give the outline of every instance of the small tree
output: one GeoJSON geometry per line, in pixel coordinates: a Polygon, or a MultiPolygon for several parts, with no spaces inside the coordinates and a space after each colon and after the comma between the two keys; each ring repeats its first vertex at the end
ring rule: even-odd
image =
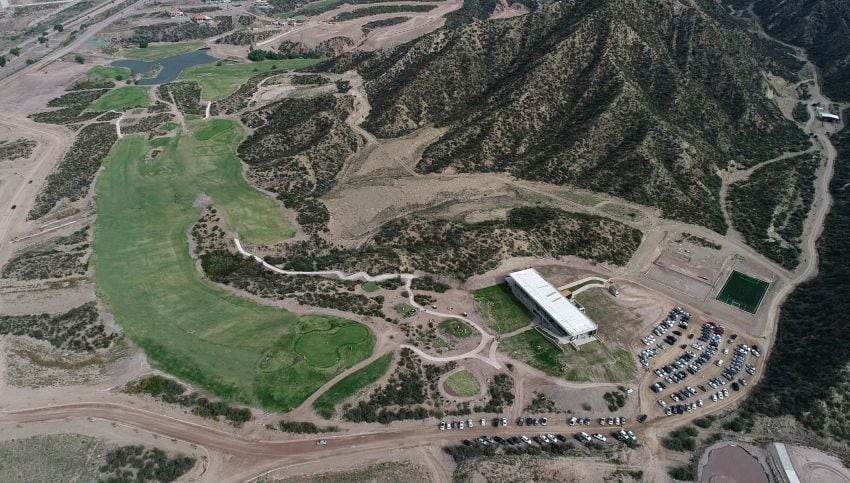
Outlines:
{"type": "Polygon", "coordinates": [[[27,65],[30,65],[36,62],[36,60],[34,59],[26,59],[26,61],[25,61],[27,65]]]}
{"type": "Polygon", "coordinates": [[[5,66],[7,61],[5,56],[4,55],[0,55],[0,67],[4,67],[5,66]]]}
{"type": "Polygon", "coordinates": [[[85,58],[81,55],[76,55],[74,59],[75,59],[76,62],[80,64],[84,64],[85,62],[85,58]]]}
{"type": "Polygon", "coordinates": [[[139,48],[147,48],[150,42],[143,40],[139,42],[139,48]]]}
{"type": "Polygon", "coordinates": [[[10,52],[12,55],[19,56],[21,51],[22,50],[18,47],[15,47],[11,49],[10,52]]]}
{"type": "Polygon", "coordinates": [[[38,42],[43,44],[47,42],[48,41],[47,37],[43,36],[41,36],[37,38],[38,42]]]}
{"type": "Polygon", "coordinates": [[[64,29],[63,25],[59,24],[57,24],[53,26],[53,29],[58,32],[62,32],[64,29]]]}

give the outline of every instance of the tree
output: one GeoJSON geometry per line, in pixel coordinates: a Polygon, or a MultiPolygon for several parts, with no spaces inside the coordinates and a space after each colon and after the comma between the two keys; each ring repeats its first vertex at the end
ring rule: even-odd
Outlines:
{"type": "Polygon", "coordinates": [[[84,64],[85,63],[85,59],[81,54],[80,56],[79,54],[75,56],[75,61],[80,64],[84,64]]]}
{"type": "Polygon", "coordinates": [[[47,42],[48,41],[47,37],[43,36],[41,36],[37,38],[38,42],[43,44],[47,42]]]}
{"type": "Polygon", "coordinates": [[[0,55],[0,67],[1,67],[5,66],[7,61],[5,56],[4,55],[0,55]]]}
{"type": "Polygon", "coordinates": [[[53,26],[53,29],[58,32],[62,32],[64,29],[63,25],[59,24],[57,24],[53,26]]]}
{"type": "Polygon", "coordinates": [[[149,44],[148,41],[143,40],[139,42],[139,48],[147,48],[149,44]]]}
{"type": "Polygon", "coordinates": [[[10,52],[12,55],[19,56],[21,51],[20,47],[15,47],[11,49],[10,52]]]}
{"type": "Polygon", "coordinates": [[[26,61],[25,61],[27,65],[30,65],[36,62],[36,60],[34,59],[26,59],[26,61]]]}

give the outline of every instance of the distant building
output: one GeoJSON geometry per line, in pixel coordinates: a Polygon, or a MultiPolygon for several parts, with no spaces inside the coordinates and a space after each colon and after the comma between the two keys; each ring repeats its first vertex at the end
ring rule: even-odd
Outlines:
{"type": "Polygon", "coordinates": [[[199,14],[198,14],[193,17],[194,21],[199,24],[207,24],[212,23],[212,19],[210,16],[199,14]]]}
{"type": "Polygon", "coordinates": [[[836,122],[840,123],[841,121],[840,116],[830,113],[826,111],[823,108],[819,107],[816,110],[816,116],[818,120],[829,122],[836,122]]]}
{"type": "Polygon", "coordinates": [[[595,336],[598,330],[598,325],[591,320],[575,305],[547,281],[534,269],[527,269],[521,271],[510,273],[506,280],[514,295],[531,311],[538,326],[563,345],[570,344],[576,347],[596,340],[595,336]]]}

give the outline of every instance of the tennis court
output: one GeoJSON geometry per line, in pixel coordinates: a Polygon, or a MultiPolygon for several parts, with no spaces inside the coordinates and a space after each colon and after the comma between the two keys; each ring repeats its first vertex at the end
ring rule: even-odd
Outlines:
{"type": "Polygon", "coordinates": [[[737,271],[733,271],[730,275],[717,297],[718,300],[750,313],[755,314],[759,307],[770,285],[768,282],[747,275],[737,271]]]}

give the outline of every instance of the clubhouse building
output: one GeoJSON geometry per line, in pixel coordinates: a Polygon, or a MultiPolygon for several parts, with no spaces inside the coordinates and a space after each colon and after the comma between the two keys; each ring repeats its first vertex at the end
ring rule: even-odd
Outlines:
{"type": "Polygon", "coordinates": [[[596,340],[595,336],[598,330],[597,324],[588,318],[584,313],[547,281],[533,268],[511,273],[506,277],[506,281],[513,293],[533,314],[535,323],[556,341],[560,345],[570,344],[576,347],[596,340]]]}

